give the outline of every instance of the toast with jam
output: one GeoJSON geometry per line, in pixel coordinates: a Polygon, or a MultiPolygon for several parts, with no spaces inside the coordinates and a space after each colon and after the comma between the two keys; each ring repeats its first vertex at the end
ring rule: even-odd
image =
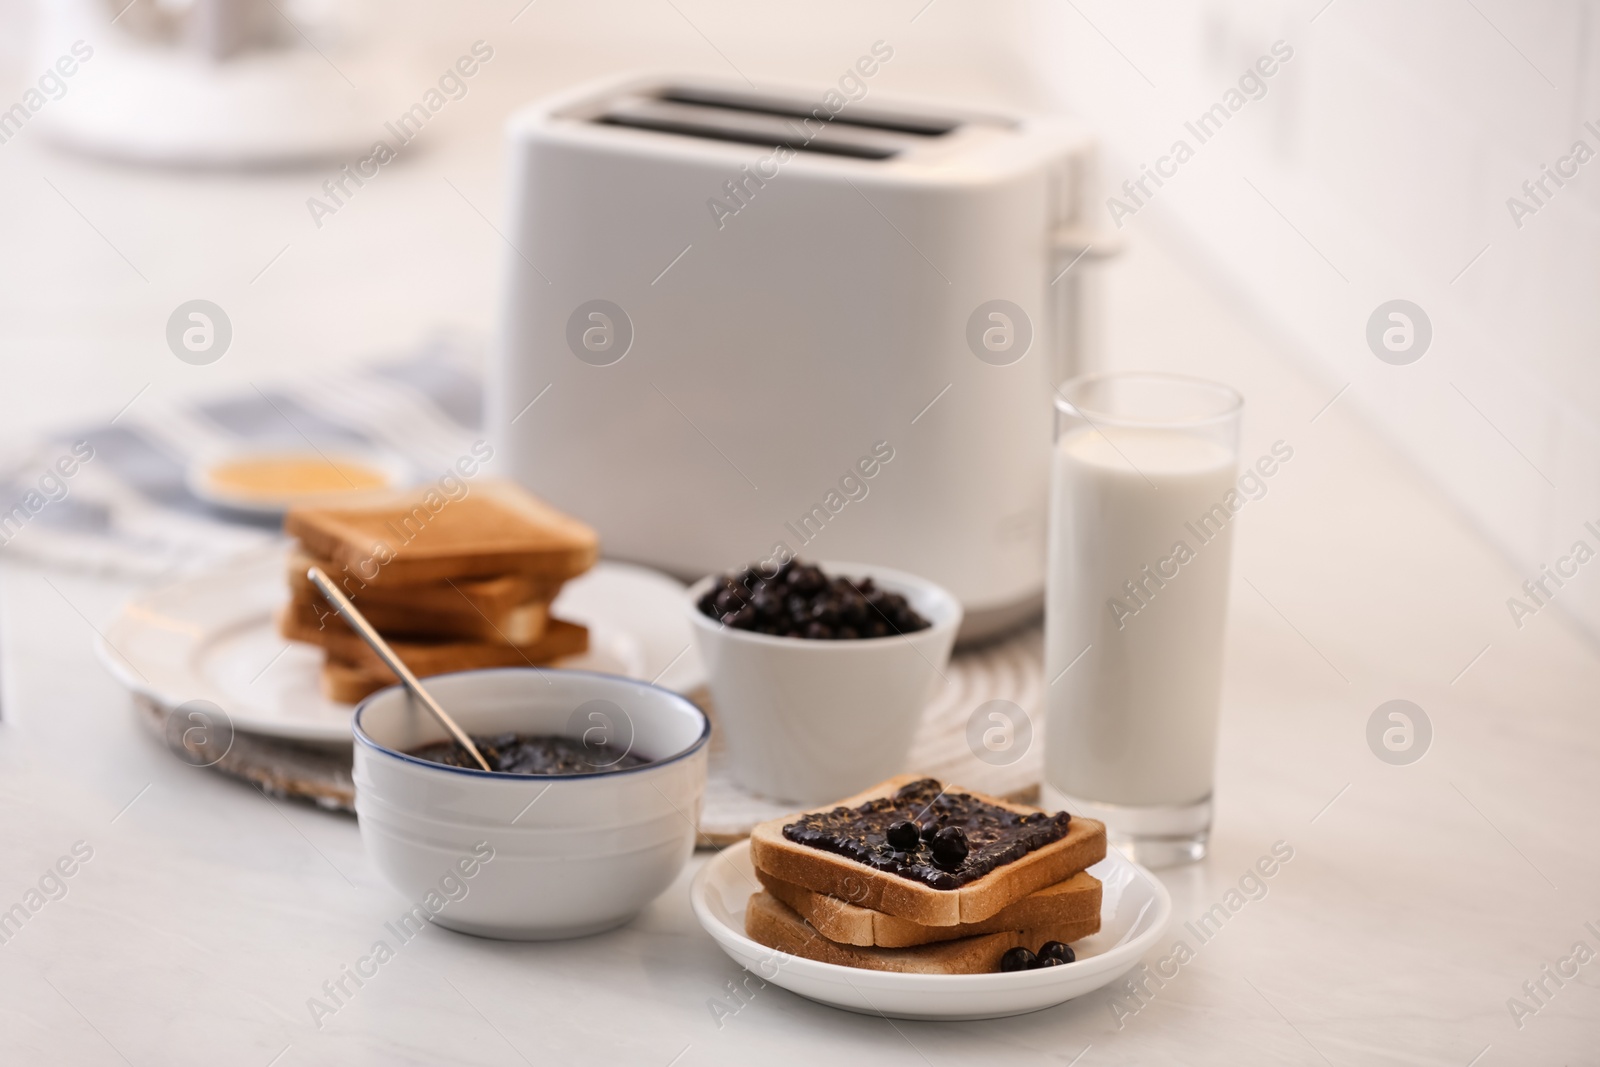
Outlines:
{"type": "MultiPolygon", "coordinates": [[[[1080,872],[1060,882],[1037,891],[1005,907],[985,920],[945,926],[931,926],[875,911],[856,904],[781,881],[758,869],[756,873],[766,892],[788,906],[827,940],[845,945],[903,948],[1008,931],[1034,931],[1071,925],[1085,936],[1099,931],[1102,883],[1087,872],[1080,872]]],[[[1051,938],[1030,938],[1031,945],[1051,938]]]]}
{"type": "Polygon", "coordinates": [[[753,866],[778,881],[922,926],[949,927],[985,921],[1018,901],[1067,879],[1106,856],[1105,826],[1094,820],[1067,816],[948,786],[930,778],[904,774],[831,806],[759,824],[750,835],[753,866]]]}
{"type": "Polygon", "coordinates": [[[1099,929],[1099,915],[1087,920],[1058,922],[1037,928],[1001,931],[911,947],[895,948],[853,945],[835,942],[823,936],[793,909],[766,891],[752,895],[745,912],[746,934],[761,944],[795,956],[855,968],[906,973],[951,975],[990,973],[1001,969],[1001,959],[1009,951],[1055,941],[1067,943],[1092,935],[1099,929]]]}

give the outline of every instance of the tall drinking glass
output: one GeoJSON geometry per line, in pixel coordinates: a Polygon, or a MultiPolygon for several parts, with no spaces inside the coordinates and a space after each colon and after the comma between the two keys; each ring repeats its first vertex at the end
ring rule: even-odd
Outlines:
{"type": "Polygon", "coordinates": [[[1236,486],[1241,397],[1227,386],[1168,374],[1128,373],[1077,378],[1059,388],[1056,402],[1046,603],[1046,796],[1068,810],[1105,821],[1111,842],[1145,865],[1164,866],[1203,858],[1210,829],[1223,643],[1233,527],[1243,499],[1236,486]]]}

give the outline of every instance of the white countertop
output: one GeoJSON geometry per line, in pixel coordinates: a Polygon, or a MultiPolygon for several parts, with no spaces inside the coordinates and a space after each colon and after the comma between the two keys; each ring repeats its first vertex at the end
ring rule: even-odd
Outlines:
{"type": "Polygon", "coordinates": [[[373,942],[405,903],[367,865],[353,819],[264,798],[244,785],[176,762],[136,721],[126,696],[93,660],[91,622],[106,618],[127,588],[78,576],[9,568],[4,582],[5,724],[0,730],[1,909],[81,839],[95,854],[0,952],[0,1045],[7,1063],[211,1063],[278,1064],[613,1062],[698,1064],[766,1062],[968,1063],[1004,1051],[1009,1063],[1064,1063],[1090,1045],[1082,1063],[1235,1062],[1468,1064],[1555,1062],[1592,1049],[1600,1007],[1600,965],[1586,967],[1518,1030],[1505,1003],[1581,940],[1600,948],[1600,859],[1596,859],[1594,698],[1600,663],[1555,612],[1542,613],[1516,632],[1502,604],[1519,579],[1338,404],[1310,423],[1334,390],[1304,380],[1162,252],[1145,248],[1114,279],[1118,362],[1183,351],[1188,367],[1250,385],[1246,454],[1281,437],[1296,449],[1265,499],[1250,506],[1237,541],[1213,855],[1202,865],[1163,875],[1178,902],[1172,938],[1186,938],[1196,958],[1120,1020],[1107,991],[1028,1017],[989,1023],[918,1025],[847,1015],[768,987],[730,1019],[709,1008],[739,973],[692,920],[684,878],[627,928],[568,944],[498,944],[430,929],[318,1031],[305,1001],[373,942]],[[1365,747],[1365,720],[1379,703],[1400,696],[1421,704],[1435,725],[1432,748],[1418,764],[1389,767],[1365,747]],[[1216,903],[1276,841],[1291,844],[1295,857],[1203,946],[1181,928],[1216,903]]]}
{"type": "MultiPolygon", "coordinates": [[[[580,1062],[672,1065],[775,1063],[973,1064],[1515,1064],[1588,1062],[1600,1027],[1600,961],[1587,964],[1518,1027],[1506,1003],[1583,941],[1599,950],[1600,857],[1596,820],[1600,659],[1555,610],[1514,628],[1504,605],[1523,580],[1355,418],[1349,394],[1323,410],[1341,383],[1311,381],[1193,268],[1143,234],[1111,276],[1110,363],[1217,376],[1247,393],[1246,457],[1284,439],[1296,452],[1245,515],[1236,540],[1215,829],[1209,860],[1163,876],[1177,903],[1173,930],[1195,957],[1141,1001],[1104,991],[1035,1015],[988,1023],[908,1024],[834,1011],[770,986],[728,1018],[735,967],[695,925],[685,890],[702,857],[634,923],[611,934],[563,944],[502,944],[431,929],[408,945],[318,1030],[306,1002],[373,943],[406,904],[367,864],[353,819],[263,797],[243,784],[177,762],[136,721],[128,698],[92,658],[93,633],[131,586],[10,565],[0,591],[5,721],[0,728],[0,911],[12,906],[79,840],[94,854],[0,951],[0,1061],[9,1064],[495,1064],[580,1062]],[[1364,741],[1368,715],[1393,697],[1421,704],[1435,727],[1431,751],[1410,767],[1383,764],[1364,741]],[[1184,932],[1280,840],[1295,857],[1206,944],[1184,932]]],[[[56,365],[8,356],[5,411],[17,428],[114,409],[148,379],[178,391],[312,366],[331,349],[371,352],[449,316],[486,329],[496,240],[472,215],[393,230],[409,196],[455,197],[440,175],[494,204],[494,124],[485,117],[455,155],[446,141],[373,197],[373,209],[306,236],[290,230],[306,174],[249,180],[120,176],[22,144],[10,146],[0,188],[50,196],[39,175],[108,208],[118,192],[167,206],[193,194],[199,220],[256,242],[217,250],[258,339],[206,378],[157,350],[164,309],[194,293],[174,248],[195,247],[196,234],[118,233],[153,280],[149,293],[91,234],[60,244],[70,217],[32,224],[22,240],[46,260],[38,283],[16,270],[10,295],[56,365]],[[144,338],[113,371],[100,375],[105,345],[127,335],[144,338]],[[246,279],[286,241],[296,246],[252,291],[246,279]],[[434,266],[410,279],[398,267],[421,249],[434,266]],[[78,295],[46,293],[81,263],[78,295]],[[276,221],[249,210],[268,199],[289,204],[276,221]],[[301,318],[281,312],[294,293],[310,293],[301,318]]]]}

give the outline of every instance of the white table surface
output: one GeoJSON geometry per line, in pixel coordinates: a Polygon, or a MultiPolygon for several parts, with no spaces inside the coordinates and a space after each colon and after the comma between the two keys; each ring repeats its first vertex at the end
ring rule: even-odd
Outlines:
{"type": "MultiPolygon", "coordinates": [[[[1108,991],[1035,1015],[988,1023],[907,1024],[833,1011],[769,986],[730,1018],[712,1011],[741,973],[695,925],[686,896],[691,869],[634,922],[615,933],[564,944],[504,944],[427,930],[318,1030],[306,1001],[369,947],[407,903],[369,868],[353,819],[266,798],[242,784],[177,762],[137,722],[126,696],[92,658],[91,639],[131,586],[7,565],[0,588],[4,722],[0,727],[0,911],[11,906],[78,840],[94,855],[0,952],[0,1062],[8,1064],[494,1064],[583,1062],[658,1065],[781,1063],[968,1064],[1541,1064],[1594,1062],[1600,1028],[1600,962],[1590,962],[1518,1028],[1506,1003],[1582,940],[1599,952],[1600,830],[1596,828],[1600,659],[1555,610],[1514,629],[1503,604],[1523,580],[1358,420],[1350,394],[1319,415],[1341,383],[1310,380],[1194,269],[1146,234],[1111,276],[1111,363],[1215,375],[1247,392],[1246,457],[1283,438],[1296,454],[1244,514],[1236,544],[1213,853],[1204,863],[1162,875],[1177,902],[1172,940],[1185,938],[1195,958],[1121,1020],[1108,991]],[[1419,763],[1389,767],[1367,749],[1364,726],[1376,705],[1398,696],[1418,702],[1434,722],[1433,747],[1419,763]],[[1295,857],[1205,945],[1183,932],[1280,840],[1295,857]]],[[[119,198],[213,213],[166,240],[136,209],[111,216],[154,279],[149,290],[90,234],[64,238],[70,218],[29,222],[8,252],[7,331],[6,370],[5,413],[13,430],[113,410],[148,379],[176,393],[312,366],[320,359],[402,343],[442,319],[487,328],[497,239],[472,216],[395,228],[418,197],[450,192],[440,174],[496,204],[494,116],[486,110],[329,228],[306,239],[291,219],[307,175],[244,179],[124,173],[12,143],[0,180],[13,202],[47,174],[110,210],[119,198]],[[160,351],[159,325],[172,304],[191,295],[201,247],[215,252],[207,269],[260,326],[249,346],[206,378],[160,351]],[[247,277],[289,240],[306,258],[280,262],[252,292],[247,277]],[[408,277],[400,265],[425,254],[455,265],[408,277]],[[289,202],[278,219],[254,209],[289,202]]]]}

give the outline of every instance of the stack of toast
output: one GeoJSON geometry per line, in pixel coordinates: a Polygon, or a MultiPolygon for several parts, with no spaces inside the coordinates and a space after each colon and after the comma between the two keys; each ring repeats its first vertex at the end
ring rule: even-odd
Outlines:
{"type": "Polygon", "coordinates": [[[290,601],[278,618],[281,633],[324,649],[323,690],[330,699],[351,703],[399,681],[332,608],[306,577],[309,567],[319,566],[345,593],[418,677],[486,667],[539,666],[588,650],[588,632],[583,626],[551,616],[550,605],[565,582],[589,569],[599,556],[595,531],[514,486],[482,482],[454,500],[430,489],[365,497],[358,503],[293,508],[285,518],[285,530],[298,540],[289,562],[290,601]]]}
{"type": "MultiPolygon", "coordinates": [[[[827,847],[797,842],[783,831],[805,815],[762,823],[751,834],[751,858],[762,888],[751,897],[744,916],[747,935],[766,946],[793,955],[851,967],[907,973],[968,974],[1000,971],[1001,957],[1018,946],[1035,951],[1050,940],[1067,944],[1099,932],[1102,884],[1085,870],[1106,856],[1105,826],[1091,819],[1071,818],[1064,835],[951,888],[937,888],[884,866],[887,826],[909,816],[903,805],[884,811],[882,801],[928,785],[929,780],[906,774],[815,813],[853,820],[868,864],[827,847]]],[[[953,798],[981,824],[997,809],[1029,816],[1041,810],[934,782],[940,796],[953,798]]],[[[919,815],[923,827],[939,818],[937,805],[919,815]]]]}

